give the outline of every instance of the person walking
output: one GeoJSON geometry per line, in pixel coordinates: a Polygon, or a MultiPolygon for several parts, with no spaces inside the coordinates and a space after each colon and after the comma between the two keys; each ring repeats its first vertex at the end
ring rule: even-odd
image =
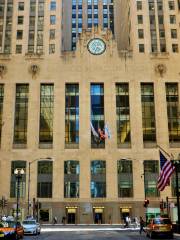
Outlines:
{"type": "Polygon", "coordinates": [[[145,232],[144,227],[145,222],[144,221],[142,217],[140,217],[140,234],[143,232],[145,232]]]}

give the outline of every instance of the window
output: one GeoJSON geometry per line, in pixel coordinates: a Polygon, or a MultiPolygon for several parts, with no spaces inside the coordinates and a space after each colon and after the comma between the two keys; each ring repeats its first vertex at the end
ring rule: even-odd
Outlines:
{"type": "Polygon", "coordinates": [[[171,29],[171,38],[176,39],[177,37],[177,29],[171,29]]]}
{"type": "Polygon", "coordinates": [[[23,31],[21,30],[17,30],[17,40],[21,40],[23,37],[23,31]]]}
{"type": "Polygon", "coordinates": [[[50,9],[51,11],[55,11],[56,9],[56,1],[51,1],[50,4],[50,9]]]}
{"type": "Polygon", "coordinates": [[[18,23],[19,25],[23,24],[24,18],[23,16],[18,16],[18,23]]]}
{"type": "Polygon", "coordinates": [[[91,198],[105,198],[106,196],[106,163],[105,161],[97,160],[91,162],[91,198]]]}
{"type": "Polygon", "coordinates": [[[17,84],[16,87],[16,94],[15,111],[14,130],[14,144],[27,144],[27,131],[28,113],[28,101],[29,89],[29,85],[27,84],[17,84]]]}
{"type": "MultiPolygon", "coordinates": [[[[102,84],[91,84],[91,121],[92,125],[96,132],[102,132],[104,128],[105,117],[104,116],[104,85],[102,84]]],[[[91,147],[94,148],[104,148],[105,146],[105,141],[102,137],[101,139],[99,138],[97,139],[93,134],[91,130],[91,147]]]]}
{"type": "Polygon", "coordinates": [[[0,84],[0,144],[1,142],[1,135],[3,123],[3,108],[4,94],[4,85],[2,84],[0,84]]]}
{"type": "Polygon", "coordinates": [[[144,179],[145,187],[144,185],[145,192],[145,196],[148,197],[159,197],[159,192],[157,188],[157,182],[159,174],[159,161],[153,160],[146,160],[143,162],[144,166],[144,179]]]}
{"type": "Polygon", "coordinates": [[[133,180],[132,165],[132,161],[128,160],[120,160],[117,165],[118,175],[118,197],[122,197],[120,198],[127,197],[133,197],[133,180]]]}
{"type": "Polygon", "coordinates": [[[22,45],[16,45],[16,54],[21,54],[22,52],[22,45]]]}
{"type": "Polygon", "coordinates": [[[179,44],[172,44],[172,52],[174,53],[178,53],[179,52],[178,45],[179,44]]]}
{"type": "Polygon", "coordinates": [[[145,51],[144,44],[139,44],[139,51],[140,53],[144,53],[145,51]]]}
{"type": "Polygon", "coordinates": [[[20,11],[24,11],[24,2],[19,2],[18,5],[18,10],[20,11]]]}
{"type": "Polygon", "coordinates": [[[162,31],[160,28],[159,33],[160,38],[165,38],[165,30],[163,29],[162,31]]]}
{"type": "Polygon", "coordinates": [[[138,23],[139,24],[143,24],[143,15],[137,15],[138,23]]]}
{"type": "Polygon", "coordinates": [[[142,108],[142,112],[143,134],[143,138],[144,146],[147,147],[153,147],[156,142],[156,132],[155,113],[154,94],[154,89],[153,84],[149,83],[142,83],[141,86],[141,94],[142,108]]]}
{"type": "Polygon", "coordinates": [[[126,147],[130,147],[131,140],[130,125],[130,116],[129,97],[129,85],[126,83],[118,84],[120,83],[116,84],[116,116],[117,134],[117,143],[119,148],[126,147]]]}
{"type": "Polygon", "coordinates": [[[16,177],[14,173],[15,169],[24,169],[25,174],[23,174],[21,179],[20,179],[19,196],[21,197],[25,197],[26,189],[26,161],[12,161],[11,164],[11,175],[10,192],[10,197],[13,198],[17,197],[17,181],[16,177]]]}
{"type": "Polygon", "coordinates": [[[37,197],[42,198],[52,198],[52,182],[53,170],[53,166],[52,161],[39,161],[38,164],[38,171],[37,188],[37,197]]]}
{"type": "MultiPolygon", "coordinates": [[[[176,143],[180,143],[180,130],[179,111],[179,99],[178,88],[178,84],[176,83],[166,83],[166,92],[167,110],[168,121],[169,137],[170,147],[176,146],[176,144],[176,143]]],[[[180,145],[177,146],[178,148],[180,145]]]]}
{"type": "Polygon", "coordinates": [[[51,25],[55,25],[56,23],[56,16],[55,15],[51,15],[50,18],[50,23],[51,25]]]}
{"type": "Polygon", "coordinates": [[[136,2],[137,6],[137,10],[142,10],[142,1],[138,1],[136,2]]]}
{"type": "Polygon", "coordinates": [[[170,15],[170,24],[176,24],[176,16],[174,15],[170,15]]]}
{"type": "Polygon", "coordinates": [[[77,148],[79,144],[79,85],[77,84],[66,84],[65,101],[65,144],[67,148],[74,147],[76,147],[77,148]]]}
{"type": "Polygon", "coordinates": [[[79,196],[79,180],[80,168],[79,161],[65,161],[64,164],[64,197],[67,198],[78,198],[79,196]]]}
{"type": "Polygon", "coordinates": [[[54,103],[54,88],[53,84],[41,84],[40,103],[40,124],[39,141],[40,143],[51,144],[52,144],[53,140],[53,121],[54,103]]]}
{"type": "Polygon", "coordinates": [[[144,37],[144,33],[143,29],[138,29],[138,37],[139,39],[143,39],[144,37]]]}
{"type": "Polygon", "coordinates": [[[55,29],[50,29],[49,36],[50,40],[51,40],[55,39],[55,29]]]}
{"type": "Polygon", "coordinates": [[[174,1],[170,1],[168,2],[169,6],[169,10],[175,10],[175,5],[174,1]]]}
{"type": "Polygon", "coordinates": [[[54,54],[55,52],[55,44],[49,44],[49,54],[54,54]]]}

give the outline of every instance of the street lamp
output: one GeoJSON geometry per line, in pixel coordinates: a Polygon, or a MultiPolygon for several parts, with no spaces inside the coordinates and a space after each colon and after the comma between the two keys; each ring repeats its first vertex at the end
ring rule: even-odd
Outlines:
{"type": "Polygon", "coordinates": [[[14,171],[15,177],[16,175],[17,183],[17,188],[16,192],[17,198],[16,213],[16,223],[17,225],[19,210],[19,204],[20,190],[20,181],[25,172],[24,169],[20,169],[16,168],[14,171]]]}
{"type": "Polygon", "coordinates": [[[31,180],[30,176],[31,170],[30,172],[31,164],[37,161],[48,160],[54,161],[53,160],[51,157],[46,157],[48,158],[41,158],[35,159],[32,161],[28,163],[29,168],[28,169],[28,202],[27,200],[28,204],[28,217],[30,214],[30,178],[31,180]]]}

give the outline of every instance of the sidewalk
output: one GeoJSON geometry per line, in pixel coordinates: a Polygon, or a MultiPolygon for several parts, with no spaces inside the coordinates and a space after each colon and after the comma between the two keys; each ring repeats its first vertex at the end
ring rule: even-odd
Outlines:
{"type": "Polygon", "coordinates": [[[139,231],[139,227],[131,226],[125,229],[123,224],[100,224],[98,225],[92,224],[86,225],[88,224],[80,224],[76,225],[72,224],[65,225],[61,224],[54,224],[56,225],[50,224],[42,224],[41,227],[42,227],[41,230],[43,232],[58,232],[75,231],[139,231]]]}

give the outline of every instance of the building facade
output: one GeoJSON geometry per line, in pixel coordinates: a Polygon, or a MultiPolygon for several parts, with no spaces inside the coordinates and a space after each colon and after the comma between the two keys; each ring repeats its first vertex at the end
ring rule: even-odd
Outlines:
{"type": "Polygon", "coordinates": [[[178,1],[130,1],[123,5],[124,1],[119,1],[114,10],[115,22],[120,23],[115,28],[115,35],[109,28],[104,30],[101,26],[90,29],[83,29],[77,40],[75,51],[63,51],[62,44],[64,36],[62,32],[62,1],[37,0],[23,1],[0,0],[0,122],[1,143],[0,154],[0,197],[4,196],[8,202],[2,213],[13,215],[16,209],[17,181],[14,169],[24,169],[25,173],[21,178],[19,191],[20,197],[20,212],[23,219],[28,213],[28,205],[30,214],[38,215],[39,219],[44,222],[51,222],[54,216],[58,217],[59,223],[64,216],[67,223],[120,223],[128,214],[131,218],[146,214],[143,205],[145,197],[149,199],[147,214],[160,214],[159,204],[162,199],[171,198],[174,203],[175,189],[174,176],[170,185],[161,194],[157,189],[156,185],[160,170],[159,161],[159,145],[177,159],[180,152],[180,80],[178,63],[180,59],[179,48],[179,18],[178,1]],[[103,129],[108,126],[109,136],[104,136],[103,129]],[[120,26],[124,18],[128,20],[125,25],[120,26]],[[121,14],[117,17],[118,10],[121,14]]]}

